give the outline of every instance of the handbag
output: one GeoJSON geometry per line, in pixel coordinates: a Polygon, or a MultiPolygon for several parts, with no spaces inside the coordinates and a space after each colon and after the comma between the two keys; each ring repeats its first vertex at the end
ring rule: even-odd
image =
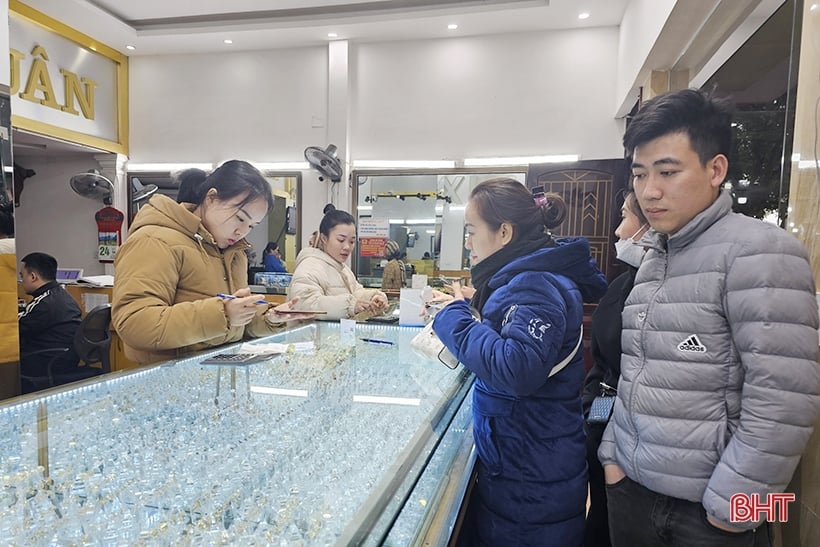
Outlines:
{"type": "Polygon", "coordinates": [[[601,390],[599,395],[595,397],[591,404],[588,416],[586,422],[592,424],[600,423],[605,424],[609,421],[611,416],[617,396],[617,389],[610,386],[603,382],[600,382],[601,390]]]}

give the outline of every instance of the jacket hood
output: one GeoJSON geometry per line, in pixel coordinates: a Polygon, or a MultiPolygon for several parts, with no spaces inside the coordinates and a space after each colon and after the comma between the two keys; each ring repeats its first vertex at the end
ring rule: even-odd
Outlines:
{"type": "Polygon", "coordinates": [[[190,211],[186,206],[178,203],[164,195],[156,195],[151,197],[147,204],[141,207],[131,226],[131,230],[135,231],[146,226],[161,226],[173,229],[193,237],[201,229],[207,232],[201,224],[201,219],[190,211]]]}
{"type": "MultiPolygon", "coordinates": [[[[210,232],[205,228],[200,219],[189,207],[194,207],[190,204],[181,204],[164,195],[153,195],[146,205],[142,206],[131,225],[129,233],[133,233],[141,228],[159,226],[175,230],[201,242],[208,243],[216,247],[216,242],[210,232]]],[[[250,247],[246,240],[242,239],[233,245],[232,248],[243,248],[250,247]]]]}
{"type": "Polygon", "coordinates": [[[552,247],[544,248],[513,260],[494,275],[489,284],[491,288],[495,289],[506,284],[516,275],[522,272],[535,271],[543,271],[566,277],[573,281],[578,287],[581,292],[584,302],[594,302],[600,299],[606,291],[607,285],[605,277],[590,254],[589,242],[584,238],[562,238],[554,240],[556,245],[552,247]]]}
{"type": "Polygon", "coordinates": [[[294,271],[303,261],[314,259],[319,260],[339,270],[343,269],[344,265],[338,262],[323,251],[319,249],[310,247],[303,248],[298,255],[295,262],[294,271]]]}

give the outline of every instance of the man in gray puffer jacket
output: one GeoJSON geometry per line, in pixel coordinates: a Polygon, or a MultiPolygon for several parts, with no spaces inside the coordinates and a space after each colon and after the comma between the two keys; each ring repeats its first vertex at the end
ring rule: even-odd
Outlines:
{"type": "Polygon", "coordinates": [[[686,545],[770,545],[769,527],[757,517],[742,523],[731,515],[730,500],[734,494],[759,494],[764,502],[768,494],[783,493],[798,463],[820,411],[820,368],[818,364],[818,314],[814,283],[805,250],[797,239],[775,226],[731,212],[732,196],[721,189],[726,177],[731,136],[731,109],[727,102],[693,89],[661,95],[647,102],[626,130],[623,143],[632,157],[634,191],[652,228],[639,243],[648,249],[623,312],[621,376],[616,404],[598,454],[605,470],[613,546],[686,545]]]}

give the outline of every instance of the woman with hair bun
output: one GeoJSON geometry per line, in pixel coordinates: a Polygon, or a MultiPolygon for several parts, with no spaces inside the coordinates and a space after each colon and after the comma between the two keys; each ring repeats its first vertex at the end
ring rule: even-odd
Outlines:
{"type": "Polygon", "coordinates": [[[329,204],[324,207],[325,214],[320,224],[316,247],[304,248],[297,257],[291,283],[288,289],[289,298],[299,299],[296,309],[308,311],[322,311],[327,313],[324,318],[334,320],[352,317],[360,312],[369,311],[377,312],[387,308],[387,297],[383,292],[373,289],[365,289],[356,279],[355,275],[346,263],[356,244],[356,228],[354,218],[347,212],[335,209],[333,205],[329,204]]]}
{"type": "Polygon", "coordinates": [[[480,546],[581,546],[584,538],[587,474],[580,392],[584,371],[581,346],[583,302],[594,302],[604,294],[608,284],[590,254],[589,244],[584,238],[554,239],[548,230],[559,225],[566,216],[566,206],[558,194],[530,193],[523,184],[510,178],[487,179],[473,189],[465,209],[466,247],[470,252],[472,285],[477,289],[471,300],[465,299],[459,285],[454,283],[454,297],[435,316],[433,329],[450,351],[477,376],[473,397],[474,437],[477,453],[477,481],[471,496],[461,544],[480,546]],[[476,307],[482,320],[474,320],[470,307],[476,307]]]}

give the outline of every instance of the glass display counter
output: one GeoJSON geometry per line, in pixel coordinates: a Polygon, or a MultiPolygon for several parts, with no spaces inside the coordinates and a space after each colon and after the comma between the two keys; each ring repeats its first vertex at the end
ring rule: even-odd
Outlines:
{"type": "MultiPolygon", "coordinates": [[[[287,343],[288,351],[259,364],[205,365],[200,362],[215,351],[135,371],[126,371],[7,402],[0,407],[0,536],[11,545],[407,545],[421,542],[424,537],[449,535],[471,465],[466,462],[472,445],[470,410],[472,375],[462,368],[453,370],[413,355],[409,342],[419,329],[392,326],[356,325],[355,340],[341,340],[338,323],[316,322],[253,343],[287,343]]],[[[218,351],[239,350],[239,344],[218,351]]]]}

